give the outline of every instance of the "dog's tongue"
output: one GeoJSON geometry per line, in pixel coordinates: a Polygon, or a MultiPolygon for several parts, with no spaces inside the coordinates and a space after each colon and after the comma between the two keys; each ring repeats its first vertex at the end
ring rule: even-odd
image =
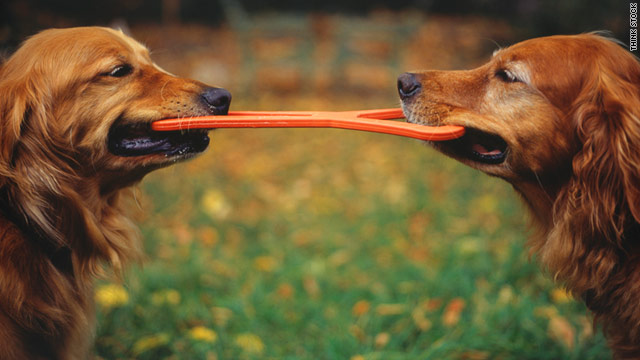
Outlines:
{"type": "Polygon", "coordinates": [[[498,149],[488,150],[486,147],[479,143],[476,143],[472,145],[472,150],[478,153],[479,154],[487,156],[491,156],[500,155],[502,152],[498,149]]]}

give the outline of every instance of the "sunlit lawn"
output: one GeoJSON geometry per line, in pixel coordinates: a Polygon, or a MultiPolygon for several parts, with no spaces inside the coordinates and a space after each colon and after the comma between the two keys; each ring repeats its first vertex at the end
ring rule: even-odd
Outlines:
{"type": "MultiPolygon", "coordinates": [[[[572,301],[528,257],[526,249],[527,223],[523,207],[507,184],[453,162],[414,140],[392,136],[337,130],[286,129],[226,130],[212,132],[212,147],[199,159],[151,174],[143,181],[141,199],[146,215],[141,226],[148,258],[143,267],[131,270],[122,286],[103,282],[98,288],[99,324],[96,351],[102,358],[253,359],[601,359],[609,357],[600,333],[594,335],[584,307],[572,301]]],[[[239,101],[239,109],[252,105],[239,101]]]]}
{"type": "MultiPolygon", "coordinates": [[[[143,266],[131,268],[123,282],[105,280],[96,286],[98,317],[96,355],[105,359],[344,359],[352,360],[415,359],[610,359],[601,332],[594,333],[584,306],[572,300],[529,256],[525,243],[529,232],[524,208],[509,185],[454,162],[413,139],[341,130],[283,129],[234,130],[226,129],[211,133],[212,147],[193,161],[152,173],[142,182],[140,200],[145,215],[141,222],[147,258],[143,266]]],[[[247,94],[234,92],[233,110],[348,110],[399,106],[392,79],[387,93],[368,94],[357,91],[306,96],[302,94],[270,95],[262,90],[247,94]]]]}

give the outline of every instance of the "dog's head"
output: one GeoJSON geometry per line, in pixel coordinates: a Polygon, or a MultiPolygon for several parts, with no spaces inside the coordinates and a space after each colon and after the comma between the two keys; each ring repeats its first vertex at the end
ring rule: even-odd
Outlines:
{"type": "Polygon", "coordinates": [[[129,191],[121,191],[142,179],[150,171],[190,158],[205,150],[209,142],[207,131],[167,132],[151,132],[150,123],[162,119],[227,113],[231,98],[228,91],[171,75],[153,63],[146,48],[121,32],[106,28],[88,27],[46,30],[27,40],[0,69],[0,213],[26,234],[31,233],[52,249],[71,248],[83,264],[97,273],[99,267],[94,258],[106,259],[115,266],[137,256],[136,229],[128,218],[131,206],[125,202],[129,191]]]}
{"type": "Polygon", "coordinates": [[[89,27],[46,30],[27,40],[5,64],[0,71],[0,135],[2,139],[0,158],[0,173],[6,177],[17,176],[16,172],[30,172],[30,176],[40,173],[53,181],[69,174],[97,182],[103,193],[127,186],[139,180],[150,171],[192,157],[206,149],[209,139],[205,131],[174,132],[155,132],[150,129],[151,122],[166,118],[227,114],[231,97],[227,90],[208,86],[196,81],[179,78],[166,72],[153,63],[146,48],[121,32],[106,28],[89,27]]]}
{"type": "Polygon", "coordinates": [[[535,181],[546,175],[557,178],[561,171],[568,176],[573,156],[580,150],[582,140],[576,136],[587,102],[593,115],[599,116],[606,112],[601,106],[606,105],[614,88],[633,88],[638,76],[638,65],[636,60],[615,43],[598,35],[586,34],[573,36],[554,36],[529,40],[497,51],[487,63],[475,69],[463,71],[418,71],[401,75],[397,81],[403,108],[410,122],[434,125],[459,125],[467,127],[467,134],[459,140],[434,144],[439,150],[469,165],[512,182],[535,181]],[[602,94],[600,100],[594,98],[602,94]]]}
{"type": "Polygon", "coordinates": [[[462,125],[468,130],[463,137],[453,141],[434,143],[436,148],[466,164],[506,180],[514,185],[543,217],[549,216],[551,206],[558,195],[574,186],[582,187],[574,194],[594,194],[593,197],[580,197],[594,202],[605,193],[610,193],[612,198],[600,203],[614,203],[628,202],[639,220],[640,208],[635,200],[622,198],[628,195],[637,196],[636,171],[626,170],[640,159],[640,154],[632,144],[640,139],[638,83],[640,79],[640,65],[635,57],[613,41],[594,33],[570,36],[555,36],[531,39],[497,51],[487,63],[475,69],[464,71],[420,71],[401,75],[397,81],[403,109],[409,121],[429,125],[462,125]]]}

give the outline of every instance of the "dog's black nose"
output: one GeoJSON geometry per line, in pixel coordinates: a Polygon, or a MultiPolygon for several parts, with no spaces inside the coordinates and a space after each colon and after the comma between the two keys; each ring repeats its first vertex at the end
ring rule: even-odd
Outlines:
{"type": "Polygon", "coordinates": [[[231,93],[225,89],[221,88],[215,88],[211,87],[205,89],[201,95],[202,98],[211,111],[215,115],[224,115],[228,113],[229,108],[231,100],[231,93]]]}
{"type": "Polygon", "coordinates": [[[398,78],[398,83],[397,83],[399,95],[403,100],[414,95],[419,92],[421,88],[421,84],[413,73],[402,73],[398,78]]]}

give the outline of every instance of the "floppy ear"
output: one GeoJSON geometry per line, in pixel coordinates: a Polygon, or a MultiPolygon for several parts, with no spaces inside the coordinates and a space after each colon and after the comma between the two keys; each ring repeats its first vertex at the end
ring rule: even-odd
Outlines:
{"type": "MultiPolygon", "coordinates": [[[[597,77],[578,101],[576,116],[577,135],[582,145],[582,150],[573,160],[574,176],[572,182],[571,195],[576,211],[589,220],[581,225],[587,225],[595,237],[599,235],[604,239],[615,240],[617,247],[623,247],[624,230],[633,222],[640,223],[640,95],[637,76],[622,77],[608,68],[602,67],[597,77]]],[[[638,74],[640,65],[634,60],[632,72],[638,74]]]]}
{"type": "MultiPolygon", "coordinates": [[[[6,81],[0,80],[0,94],[4,94],[0,98],[0,175],[3,179],[12,177],[13,173],[11,169],[12,165],[13,152],[21,134],[21,127],[25,118],[29,116],[30,109],[28,92],[23,84],[10,84],[6,81]]],[[[4,180],[0,180],[0,185],[4,184],[4,180]]]]}
{"type": "Polygon", "coordinates": [[[50,116],[52,110],[53,94],[52,80],[43,75],[41,67],[23,66],[24,56],[20,57],[15,54],[0,71],[0,125],[0,178],[0,186],[8,179],[15,178],[15,160],[17,149],[21,141],[26,149],[24,152],[30,153],[32,158],[45,160],[51,158],[46,149],[55,149],[55,147],[47,147],[42,144],[55,142],[50,116]],[[32,138],[28,144],[24,142],[26,133],[32,133],[32,138]],[[36,153],[44,155],[37,157],[36,153]]]}
{"type": "Polygon", "coordinates": [[[62,186],[73,173],[61,159],[66,155],[62,147],[56,145],[55,139],[52,135],[50,113],[52,111],[51,86],[37,70],[21,68],[20,59],[11,58],[0,74],[0,115],[0,187],[4,193],[8,195],[18,211],[27,217],[52,239],[62,243],[61,237],[55,226],[55,218],[56,212],[52,212],[48,205],[62,192],[62,186]]]}
{"type": "Polygon", "coordinates": [[[541,261],[559,278],[567,282],[571,289],[579,294],[591,289],[602,289],[630,244],[629,239],[625,238],[631,227],[637,228],[640,218],[640,96],[638,87],[640,76],[640,66],[634,57],[622,58],[617,67],[597,64],[581,85],[581,91],[573,105],[573,110],[568,116],[572,118],[576,133],[576,141],[581,147],[572,162],[572,176],[568,184],[560,191],[554,205],[554,225],[546,235],[546,240],[538,249],[541,261]]]}

